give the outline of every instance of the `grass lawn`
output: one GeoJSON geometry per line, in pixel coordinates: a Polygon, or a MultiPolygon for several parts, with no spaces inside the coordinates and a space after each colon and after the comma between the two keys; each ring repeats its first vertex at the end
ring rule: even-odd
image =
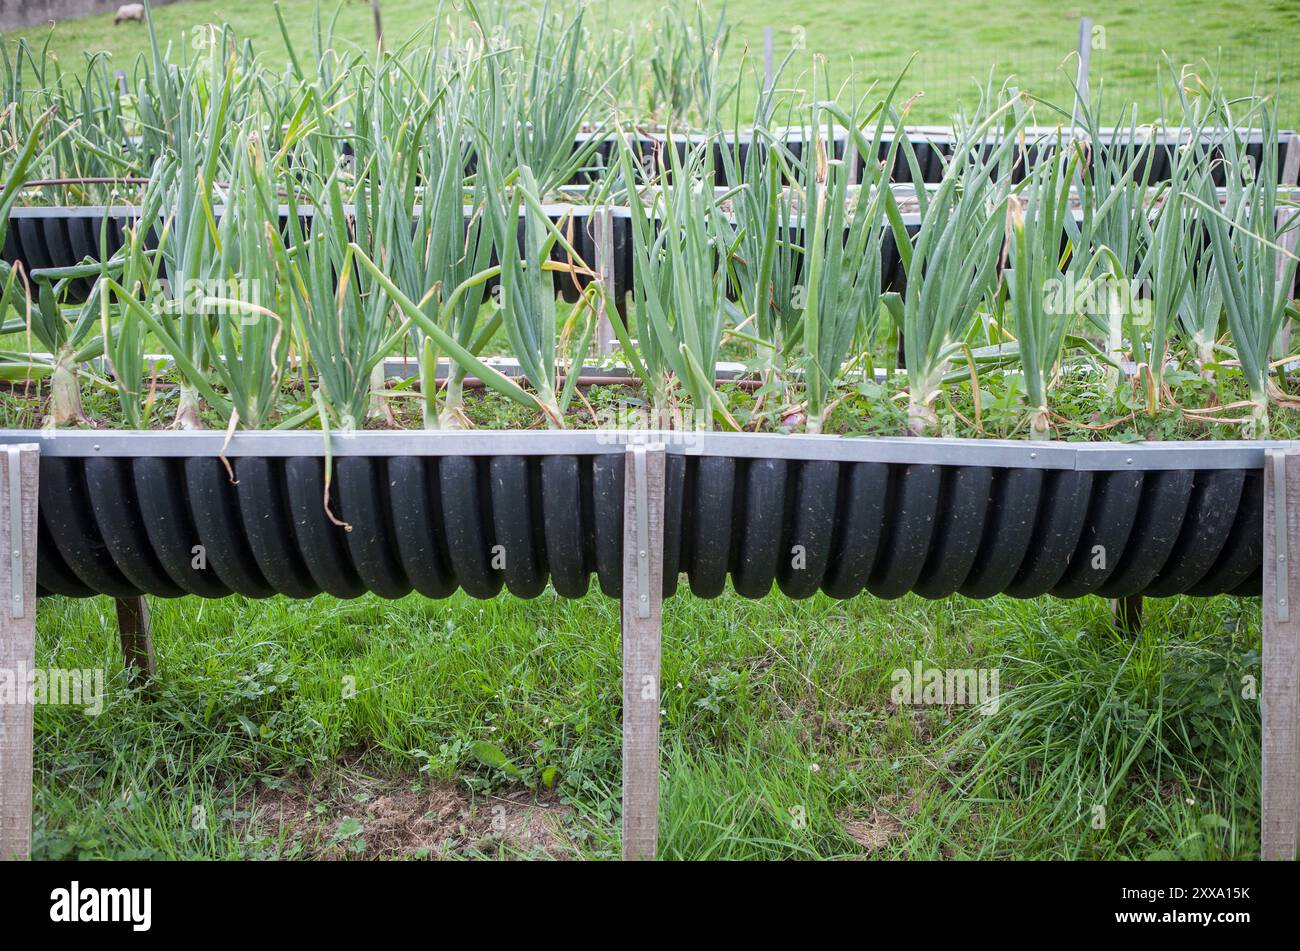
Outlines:
{"type": "MultiPolygon", "coordinates": [[[[662,856],[677,858],[873,857],[1248,858],[1257,854],[1260,744],[1258,705],[1241,697],[1248,676],[1258,678],[1259,602],[1179,599],[1149,605],[1146,632],[1136,642],[1112,634],[1103,602],[831,599],[745,601],[728,594],[712,602],[677,595],[664,611],[662,856]],[[926,667],[998,669],[998,711],[894,704],[892,671],[926,667]]],[[[619,831],[619,625],[617,604],[597,594],[566,602],[546,593],[540,599],[355,601],[154,600],[154,638],[160,665],[158,696],[146,703],[125,688],[109,600],[49,599],[38,613],[38,664],[108,670],[108,703],[100,716],[51,705],[36,709],[36,856],[49,858],[616,856],[619,831]]]]}
{"type": "MultiPolygon", "coordinates": [[[[1209,61],[1217,65],[1230,89],[1246,91],[1257,72],[1269,86],[1282,74],[1281,123],[1300,126],[1300,52],[1286,40],[1300,28],[1300,5],[1283,0],[1221,0],[1173,0],[1155,5],[1128,0],[1102,0],[1075,6],[1039,0],[901,0],[887,4],[795,3],[781,0],[757,0],[732,6],[728,18],[736,23],[727,57],[734,64],[748,47],[750,60],[761,70],[764,27],[772,27],[777,61],[793,46],[799,47],[788,74],[806,85],[814,52],[826,55],[835,79],[846,77],[853,66],[866,80],[892,80],[913,53],[920,53],[910,73],[909,88],[926,93],[912,109],[913,122],[946,121],[959,97],[966,96],[996,66],[1000,77],[1014,73],[1024,87],[1054,101],[1070,102],[1071,86],[1060,65],[1076,48],[1079,16],[1086,11],[1094,20],[1093,78],[1101,77],[1108,90],[1103,99],[1113,107],[1131,99],[1139,103],[1147,120],[1160,113],[1155,74],[1163,50],[1180,63],[1209,61]]],[[[158,8],[154,18],[163,36],[177,43],[193,24],[228,21],[268,56],[283,57],[283,42],[271,2],[196,0],[158,8]]],[[[136,23],[112,27],[110,14],[63,22],[55,29],[52,47],[65,61],[79,58],[84,51],[106,49],[113,53],[116,68],[127,68],[148,43],[144,29],[136,23]]],[[[420,0],[382,0],[382,11],[390,43],[429,22],[437,6],[420,0]]],[[[645,0],[594,4],[591,20],[624,30],[654,17],[666,4],[645,0]]],[[[374,38],[369,2],[342,0],[337,39],[369,47],[374,38]]],[[[309,50],[316,0],[279,0],[296,45],[309,50]]],[[[33,40],[43,37],[46,29],[18,31],[33,40]]],[[[708,2],[704,8],[715,16],[722,4],[708,2]]]]}

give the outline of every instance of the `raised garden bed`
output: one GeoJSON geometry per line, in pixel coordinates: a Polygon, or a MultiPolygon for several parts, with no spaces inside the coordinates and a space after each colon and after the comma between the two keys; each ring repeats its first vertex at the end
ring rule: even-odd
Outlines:
{"type": "MultiPolygon", "coordinates": [[[[458,588],[475,597],[539,595],[549,580],[563,597],[585,595],[593,575],[606,596],[621,595],[624,479],[622,433],[358,433],[332,439],[333,477],[326,511],[322,435],[307,433],[170,433],[76,432],[45,439],[39,432],[3,431],[0,444],[41,444],[39,583],[42,593],[70,596],[312,596],[317,594],[445,597],[458,588]],[[206,547],[209,570],[191,568],[196,543],[206,547]],[[504,546],[505,570],[490,567],[496,545],[504,546]]],[[[717,597],[729,578],[741,596],[762,597],[775,586],[791,597],[876,595],[1079,596],[1259,595],[1262,575],[1262,468],[1267,444],[1041,445],[989,440],[891,439],[668,433],[664,520],[664,595],[675,593],[680,572],[696,597],[717,597]],[[806,551],[805,567],[790,567],[794,545],[806,551]]]]}

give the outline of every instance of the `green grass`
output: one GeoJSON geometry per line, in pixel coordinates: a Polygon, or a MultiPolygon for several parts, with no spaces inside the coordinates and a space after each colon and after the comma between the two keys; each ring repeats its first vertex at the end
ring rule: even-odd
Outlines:
{"type": "MultiPolygon", "coordinates": [[[[666,604],[664,645],[662,855],[670,858],[931,857],[1040,858],[1253,857],[1258,837],[1259,718],[1257,704],[1240,699],[1244,677],[1258,677],[1258,602],[1178,599],[1149,604],[1143,637],[1133,642],[1111,633],[1103,602],[830,599],[742,601],[729,593],[711,602],[680,595],[666,604]],[[1001,708],[990,717],[967,708],[899,705],[891,701],[891,671],[914,664],[943,668],[997,667],[1001,708]],[[1092,828],[1098,805],[1106,810],[1104,828],[1092,828]]],[[[108,702],[101,716],[49,705],[36,711],[36,854],[43,857],[248,858],[321,856],[532,855],[610,858],[617,856],[620,758],[618,605],[598,595],[564,602],[548,592],[538,599],[357,601],[153,600],[159,686],[152,703],[138,698],[120,672],[111,601],[48,599],[38,611],[38,664],[107,670],[108,702]],[[500,802],[526,811],[535,798],[553,818],[554,836],[540,849],[491,821],[500,802]]]]}
{"type": "MultiPolygon", "coordinates": [[[[1155,78],[1162,50],[1182,64],[1207,60],[1217,65],[1231,91],[1246,92],[1257,72],[1270,88],[1281,71],[1283,79],[1279,120],[1285,125],[1300,125],[1300,54],[1283,40],[1300,29],[1300,6],[1281,0],[1260,3],[1249,0],[1175,0],[1155,5],[1126,0],[1101,0],[1076,7],[1040,0],[902,0],[882,6],[757,0],[731,6],[728,17],[737,24],[726,58],[734,65],[744,55],[761,70],[764,27],[772,27],[777,61],[793,46],[799,46],[789,76],[806,86],[814,52],[828,56],[833,76],[842,80],[853,67],[868,81],[893,78],[913,53],[919,53],[907,87],[925,93],[910,112],[912,122],[944,122],[961,96],[969,103],[974,84],[996,66],[999,76],[1015,74],[1023,86],[1054,101],[1069,102],[1072,88],[1059,66],[1076,48],[1079,15],[1086,12],[1103,31],[1093,52],[1093,76],[1109,88],[1104,101],[1113,107],[1129,99],[1139,102],[1147,119],[1157,117],[1160,105],[1155,78]]],[[[283,43],[271,3],[198,0],[157,8],[154,18],[164,39],[178,45],[193,24],[229,21],[265,55],[283,59],[283,43]]],[[[110,15],[65,21],[56,27],[52,47],[65,62],[78,60],[85,50],[111,50],[117,68],[129,69],[148,42],[144,29],[135,23],[112,27],[110,15]]],[[[390,45],[428,21],[436,7],[420,0],[381,0],[390,45]]],[[[593,3],[591,22],[622,29],[644,23],[665,5],[647,0],[630,0],[614,4],[593,3]]],[[[339,42],[369,49],[374,40],[369,3],[344,0],[337,34],[339,42]]],[[[308,50],[315,0],[280,0],[296,44],[308,50]]],[[[29,28],[15,33],[36,40],[48,31],[29,28]]],[[[715,13],[722,5],[710,1],[705,9],[715,13]]]]}

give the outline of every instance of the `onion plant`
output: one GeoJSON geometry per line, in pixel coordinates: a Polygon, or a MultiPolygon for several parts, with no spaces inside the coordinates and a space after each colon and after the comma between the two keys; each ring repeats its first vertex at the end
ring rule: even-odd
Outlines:
{"type": "Polygon", "coordinates": [[[698,127],[709,128],[717,107],[735,91],[735,85],[724,86],[720,75],[719,64],[729,42],[732,29],[726,18],[725,3],[714,24],[706,22],[702,5],[696,4],[693,18],[679,3],[663,7],[652,22],[649,36],[650,50],[638,50],[632,61],[648,64],[647,76],[642,80],[638,68],[633,85],[635,91],[644,89],[650,118],[669,124],[672,118],[694,120],[698,127]]]}
{"type": "Polygon", "coordinates": [[[986,88],[974,118],[961,130],[940,182],[932,195],[922,188],[916,192],[922,222],[914,241],[910,240],[891,194],[886,194],[887,209],[907,275],[905,294],[886,294],[885,302],[902,331],[907,369],[909,430],[915,435],[925,435],[938,424],[933,405],[950,361],[961,351],[977,311],[996,287],[996,268],[1002,247],[1017,136],[1028,121],[1028,111],[1020,108],[1019,92],[995,109],[991,92],[986,88]],[[999,135],[990,147],[984,147],[986,135],[1000,123],[999,135]]]}
{"type": "MultiPolygon", "coordinates": [[[[700,424],[710,428],[715,417],[731,429],[738,427],[716,385],[716,365],[729,311],[726,289],[729,232],[711,184],[714,180],[711,144],[706,142],[691,149],[683,160],[675,149],[667,149],[668,166],[660,153],[659,176],[662,183],[648,201],[634,188],[630,193],[636,343],[620,320],[613,323],[626,356],[648,391],[655,419],[662,422],[668,419],[672,379],[687,391],[700,424]]],[[[625,181],[634,181],[635,149],[626,136],[619,137],[619,159],[625,181]]]]}
{"type": "Polygon", "coordinates": [[[901,75],[885,96],[868,111],[857,105],[852,116],[830,101],[812,106],[811,141],[805,141],[801,173],[797,178],[804,192],[804,305],[793,328],[790,339],[799,346],[807,404],[807,431],[820,434],[856,339],[859,355],[867,356],[881,305],[881,267],[886,208],[894,200],[889,177],[902,138],[894,137],[883,162],[878,160],[885,123],[902,80],[901,75]],[[847,134],[843,158],[833,160],[830,156],[837,121],[847,134]],[[850,189],[860,159],[864,170],[856,200],[852,200],[850,189]],[[874,130],[869,140],[861,130],[874,122],[874,130]]]}
{"type": "Polygon", "coordinates": [[[755,348],[756,365],[767,383],[776,379],[784,371],[784,340],[795,317],[802,250],[796,242],[798,200],[794,189],[786,187],[788,174],[798,164],[775,125],[777,106],[775,83],[786,63],[782,64],[771,84],[765,82],[759,90],[751,124],[742,131],[739,104],[731,130],[716,129],[722,177],[729,195],[730,218],[734,231],[728,263],[731,283],[744,315],[731,332],[750,341],[755,348]]]}
{"type": "MultiPolygon", "coordinates": [[[[476,72],[444,70],[432,58],[425,66],[425,87],[431,98],[418,110],[399,120],[391,103],[377,111],[373,133],[380,156],[377,165],[385,200],[384,238],[391,253],[388,272],[395,284],[422,312],[469,351],[477,355],[500,326],[500,315],[479,322],[485,291],[492,267],[492,232],[485,220],[488,193],[483,181],[467,187],[465,169],[475,148],[468,113],[469,86],[476,72]],[[388,128],[380,127],[385,116],[389,117],[388,128]],[[467,195],[474,210],[465,210],[467,195]]],[[[450,363],[441,413],[437,404],[439,358],[443,352],[436,340],[414,323],[412,332],[418,365],[425,426],[461,426],[465,364],[450,363]]]]}
{"type": "MultiPolygon", "coordinates": [[[[1180,246],[1187,283],[1178,308],[1178,326],[1203,377],[1209,380],[1212,376],[1212,366],[1217,360],[1217,349],[1223,318],[1223,301],[1207,236],[1193,204],[1183,200],[1181,211],[1184,239],[1180,246]]],[[[1205,192],[1205,184],[1198,181],[1200,176],[1209,177],[1209,169],[1203,167],[1197,173],[1193,190],[1205,192]]]]}
{"type": "MultiPolygon", "coordinates": [[[[362,429],[371,405],[374,370],[408,330],[409,321],[389,322],[390,300],[369,271],[355,266],[355,248],[366,249],[371,259],[387,263],[386,247],[378,238],[385,224],[376,218],[382,194],[374,186],[359,194],[355,205],[347,207],[338,169],[314,191],[309,228],[304,230],[296,202],[289,203],[288,242],[283,248],[295,318],[305,340],[308,362],[313,371],[329,419],[321,421],[347,430],[362,429]]],[[[373,165],[359,176],[365,185],[375,185],[373,165]]]]}
{"type": "MultiPolygon", "coordinates": [[[[563,427],[563,413],[572,395],[595,324],[591,298],[600,291],[598,285],[589,283],[558,340],[556,290],[552,275],[551,252],[558,242],[572,262],[559,268],[587,270],[572,246],[563,240],[560,226],[553,225],[537,198],[538,186],[528,166],[523,166],[511,191],[511,202],[487,202],[486,210],[500,261],[500,315],[503,328],[521,370],[536,392],[536,401],[551,427],[563,427]],[[558,388],[557,375],[560,359],[565,361],[569,370],[564,388],[558,388]],[[524,234],[522,260],[517,245],[521,216],[524,234]]],[[[489,192],[506,194],[506,182],[496,176],[493,160],[488,159],[482,163],[489,192]]]]}
{"type": "MultiPolygon", "coordinates": [[[[1215,136],[1214,151],[1220,154],[1225,170],[1225,194],[1222,207],[1207,175],[1199,176],[1188,199],[1199,206],[1211,249],[1218,288],[1222,296],[1229,334],[1249,393],[1250,431],[1261,439],[1269,435],[1269,401],[1278,388],[1270,379],[1270,354],[1288,318],[1287,308],[1297,264],[1295,254],[1284,249],[1284,235],[1300,226],[1300,211],[1279,201],[1277,183],[1277,154],[1274,148],[1265,148],[1258,168],[1254,170],[1231,122],[1215,136]]],[[[1276,133],[1275,106],[1261,102],[1251,111],[1258,115],[1265,142],[1272,142],[1276,133]]]]}
{"type": "MultiPolygon", "coordinates": [[[[142,428],[150,415],[157,381],[157,367],[146,381],[145,345],[151,331],[166,343],[170,329],[156,316],[163,256],[148,250],[148,234],[153,227],[161,227],[160,243],[166,243],[170,218],[157,225],[162,218],[167,188],[156,178],[146,189],[140,218],[127,227],[125,244],[112,268],[107,261],[101,264],[97,295],[104,357],[124,420],[133,428],[142,428]],[[113,302],[118,306],[117,320],[112,319],[110,306],[113,302]]],[[[222,406],[225,401],[189,361],[181,348],[175,347],[176,368],[183,376],[196,381],[214,406],[222,406]]]]}
{"type": "Polygon", "coordinates": [[[219,266],[216,285],[208,288],[200,306],[206,312],[216,312],[217,330],[210,339],[208,362],[231,402],[235,421],[247,429],[263,427],[277,408],[279,389],[287,364],[292,335],[289,323],[292,302],[287,257],[279,241],[280,222],[276,186],[279,179],[275,166],[269,165],[257,134],[245,132],[239,136],[216,243],[219,266]]]}
{"type": "MultiPolygon", "coordinates": [[[[15,136],[7,148],[12,149],[13,154],[4,176],[0,193],[0,242],[7,231],[11,213],[28,179],[30,171],[51,146],[42,142],[42,135],[55,111],[50,108],[20,137],[15,136]]],[[[0,261],[0,268],[9,269],[9,264],[0,261]]],[[[6,110],[9,115],[13,110],[6,110]]]]}
{"type": "MultiPolygon", "coordinates": [[[[581,10],[568,22],[555,23],[547,3],[543,5],[531,44],[518,34],[487,33],[488,26],[480,21],[490,48],[481,63],[481,82],[477,85],[475,126],[489,142],[501,168],[530,167],[539,193],[544,196],[572,180],[590,162],[601,142],[600,129],[575,148],[580,133],[593,116],[611,78],[596,79],[597,65],[585,54],[587,41],[581,10]]],[[[600,68],[618,70],[615,64],[599,64],[600,68]]]]}
{"type": "MultiPolygon", "coordinates": [[[[50,378],[50,417],[56,425],[85,418],[81,406],[78,375],[81,365],[98,354],[99,346],[89,328],[94,322],[86,317],[91,312],[89,307],[83,308],[75,320],[69,321],[59,308],[61,284],[58,279],[68,280],[66,275],[23,274],[19,268],[0,260],[0,333],[26,332],[29,352],[34,338],[50,356],[48,363],[29,354],[0,353],[0,373],[7,377],[17,374],[29,377],[48,374],[50,378]],[[32,306],[33,284],[38,288],[36,306],[32,306]]],[[[0,188],[0,246],[4,243],[13,206],[17,202],[32,169],[63,137],[62,133],[49,143],[41,139],[54,114],[52,107],[38,117],[28,130],[24,140],[12,144],[14,153],[0,188]]],[[[75,276],[85,276],[84,269],[75,276]]]]}
{"type": "MultiPolygon", "coordinates": [[[[1139,126],[1135,107],[1110,128],[1108,136],[1099,119],[1102,97],[1091,103],[1076,89],[1076,113],[1082,122],[1087,145],[1085,157],[1078,163],[1074,184],[1078,193],[1081,213],[1077,228],[1072,217],[1065,222],[1075,249],[1075,264],[1106,249],[1115,281],[1133,288],[1141,283],[1140,272],[1149,248],[1150,228],[1148,220],[1153,152],[1152,129],[1139,126]]],[[[1105,340],[1107,353],[1119,352],[1124,340],[1124,319],[1135,296],[1130,291],[1121,302],[1116,294],[1106,294],[1107,310],[1088,307],[1086,315],[1105,340]]],[[[1130,325],[1130,332],[1140,338],[1144,328],[1130,325]]],[[[1111,376],[1112,385],[1118,382],[1117,374],[1111,376]]]]}
{"type": "MultiPolygon", "coordinates": [[[[1070,189],[1080,158],[1080,149],[1073,144],[1041,156],[1037,165],[1028,173],[1021,192],[1008,201],[1008,266],[1003,276],[1007,286],[1029,413],[1029,428],[1031,439],[1050,439],[1049,386],[1059,361],[1074,312],[1069,296],[1052,290],[1065,283],[1064,277],[1070,252],[1067,245],[1067,221],[1070,216],[1070,189]]],[[[1073,272],[1088,280],[1091,262],[1073,272]]]]}
{"type": "MultiPolygon", "coordinates": [[[[196,375],[205,376],[210,370],[209,341],[215,331],[214,317],[201,306],[206,289],[223,281],[215,212],[218,180],[222,173],[231,131],[247,121],[250,83],[236,74],[236,59],[225,42],[213,47],[204,69],[197,63],[181,69],[164,65],[153,38],[158,71],[174,77],[176,85],[159,84],[167,93],[160,99],[175,111],[164,117],[174,146],[166,150],[158,160],[154,176],[167,187],[168,240],[158,243],[172,294],[171,309],[174,313],[169,335],[175,349],[170,356],[194,366],[196,375]]],[[[200,428],[201,391],[204,382],[187,373],[181,388],[175,423],[183,429],[200,428]]]]}

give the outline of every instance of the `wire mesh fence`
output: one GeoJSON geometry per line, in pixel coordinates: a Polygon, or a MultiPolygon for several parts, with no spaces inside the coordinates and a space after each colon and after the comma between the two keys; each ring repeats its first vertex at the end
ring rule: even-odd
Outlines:
{"type": "MultiPolygon", "coordinates": [[[[1277,94],[1279,122],[1290,129],[1300,126],[1300,45],[1285,42],[1277,35],[1258,35],[1221,46],[1165,45],[1158,38],[1127,34],[1118,39],[1107,35],[1104,24],[1092,25],[1086,37],[1080,37],[1076,24],[1059,29],[1059,43],[1016,42],[1014,26],[1006,26],[1007,42],[998,45],[931,42],[907,46],[897,41],[881,43],[869,38],[857,47],[850,61],[841,55],[830,62],[829,77],[835,82],[853,81],[859,89],[871,82],[889,84],[907,67],[904,88],[909,93],[921,93],[910,106],[909,122],[946,123],[957,109],[973,107],[984,84],[1009,82],[1071,113],[1080,59],[1079,42],[1087,42],[1089,91],[1106,122],[1128,115],[1132,103],[1137,105],[1139,122],[1152,122],[1176,106],[1174,77],[1192,72],[1216,76],[1229,95],[1277,94]]],[[[759,30],[771,45],[770,60],[777,65],[790,56],[784,79],[789,85],[809,86],[816,51],[800,45],[809,39],[798,29],[782,27],[759,30]]],[[[760,54],[751,46],[751,61],[762,62],[760,54]]]]}

